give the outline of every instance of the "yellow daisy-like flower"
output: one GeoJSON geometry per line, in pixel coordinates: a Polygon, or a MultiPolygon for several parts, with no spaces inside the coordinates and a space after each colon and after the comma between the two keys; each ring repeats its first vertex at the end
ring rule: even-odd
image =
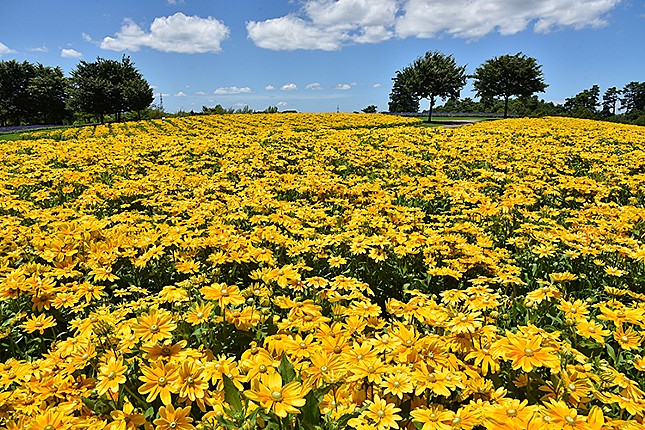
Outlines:
{"type": "Polygon", "coordinates": [[[165,406],[171,404],[171,393],[177,393],[179,390],[179,377],[178,370],[175,364],[171,363],[165,363],[161,361],[157,361],[150,367],[145,366],[140,369],[143,375],[139,377],[139,380],[145,383],[137,389],[140,394],[147,394],[146,402],[152,402],[159,396],[165,406]]]}
{"type": "Polygon", "coordinates": [[[542,339],[538,336],[533,336],[527,339],[521,336],[513,335],[509,333],[507,336],[508,340],[508,344],[504,351],[506,359],[511,360],[513,369],[521,369],[526,372],[530,372],[537,367],[542,367],[557,368],[560,364],[559,358],[555,355],[556,349],[551,347],[547,347],[541,346],[542,339]]]}
{"type": "Polygon", "coordinates": [[[57,324],[53,317],[48,315],[41,314],[37,316],[32,316],[24,322],[21,326],[24,329],[29,333],[37,331],[42,335],[46,329],[56,326],[57,324]]]}
{"type": "Polygon", "coordinates": [[[118,357],[111,355],[105,363],[99,367],[99,373],[97,377],[98,382],[96,386],[99,395],[105,394],[108,390],[114,393],[118,393],[119,389],[119,385],[126,382],[125,372],[127,371],[127,367],[123,363],[123,357],[118,357]]]}
{"type": "Polygon", "coordinates": [[[300,412],[298,408],[304,406],[306,402],[301,384],[295,381],[289,382],[283,386],[282,382],[282,378],[278,372],[266,373],[261,376],[258,386],[250,390],[244,392],[245,396],[250,400],[258,404],[268,412],[270,411],[274,413],[279,417],[283,418],[290,414],[297,414],[300,412]]]}
{"type": "Polygon", "coordinates": [[[156,430],[191,430],[195,428],[191,423],[194,420],[189,416],[191,408],[190,406],[175,409],[171,404],[166,406],[162,406],[159,410],[160,417],[153,422],[156,426],[156,430]]]}
{"type": "Polygon", "coordinates": [[[162,340],[168,339],[172,337],[172,332],[177,326],[172,319],[172,316],[169,312],[162,309],[152,309],[147,313],[143,313],[137,318],[137,322],[133,328],[135,334],[137,334],[144,343],[155,343],[162,340]]]}
{"type": "Polygon", "coordinates": [[[391,428],[399,429],[398,422],[403,418],[396,413],[402,410],[391,403],[387,403],[386,399],[382,399],[377,395],[375,395],[374,400],[364,413],[366,417],[372,420],[374,425],[377,430],[383,430],[391,428]]]}

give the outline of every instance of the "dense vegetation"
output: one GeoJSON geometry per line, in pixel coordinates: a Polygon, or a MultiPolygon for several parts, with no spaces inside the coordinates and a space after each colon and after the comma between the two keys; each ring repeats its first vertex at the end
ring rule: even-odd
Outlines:
{"type": "Polygon", "coordinates": [[[119,121],[123,113],[133,112],[139,120],[142,111],[149,107],[153,100],[153,91],[129,57],[124,56],[121,61],[109,60],[98,58],[93,62],[81,61],[71,73],[71,77],[66,78],[60,67],[53,68],[39,64],[34,65],[26,61],[21,63],[15,60],[0,61],[0,126],[35,124],[55,124],[70,123],[76,120],[85,123],[93,119],[103,123],[107,114],[112,115],[112,120],[119,121]]]}
{"type": "Polygon", "coordinates": [[[640,127],[564,118],[502,120],[451,130],[418,126],[417,120],[388,115],[237,115],[233,113],[30,133],[24,140],[0,143],[0,424],[11,429],[182,429],[392,429],[640,429],[645,409],[645,364],[643,342],[645,304],[645,137],[640,127]]]}

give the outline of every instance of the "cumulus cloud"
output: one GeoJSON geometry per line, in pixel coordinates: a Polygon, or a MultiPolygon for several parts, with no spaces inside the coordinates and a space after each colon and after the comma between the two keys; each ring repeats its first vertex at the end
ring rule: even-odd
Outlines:
{"type": "Polygon", "coordinates": [[[174,94],[174,96],[179,97],[184,97],[187,95],[182,91],[177,92],[179,93],[174,94]]]}
{"type": "Polygon", "coordinates": [[[29,48],[29,51],[36,52],[48,52],[49,50],[47,46],[43,45],[43,46],[31,48],[29,48]]]}
{"type": "Polygon", "coordinates": [[[371,86],[374,88],[380,88],[382,85],[380,83],[376,83],[371,86]]]}
{"type": "Polygon", "coordinates": [[[434,38],[446,35],[466,39],[477,39],[495,31],[502,35],[511,35],[530,28],[537,33],[545,33],[564,27],[579,29],[585,27],[598,28],[607,24],[608,15],[621,0],[491,0],[303,0],[303,8],[288,15],[259,22],[251,21],[246,24],[249,37],[258,47],[275,50],[293,50],[300,49],[333,51],[354,43],[376,43],[396,37],[434,38]]]}
{"type": "Polygon", "coordinates": [[[73,49],[62,49],[60,55],[61,57],[66,58],[80,58],[84,55],[82,53],[73,49]]]}
{"type": "Polygon", "coordinates": [[[184,53],[188,54],[199,53],[216,53],[221,51],[221,42],[229,36],[230,30],[224,23],[212,17],[204,18],[196,16],[187,16],[180,12],[171,16],[155,18],[147,32],[130,19],[125,19],[121,29],[112,37],[106,37],[99,43],[102,49],[118,51],[128,50],[137,51],[143,47],[147,47],[164,52],[184,53]]]}
{"type": "Polygon", "coordinates": [[[281,107],[287,106],[289,104],[285,101],[281,101],[276,104],[276,106],[281,107]]]}
{"type": "Polygon", "coordinates": [[[281,90],[286,91],[292,91],[297,90],[297,85],[294,83],[286,83],[288,84],[284,84],[281,88],[281,90]]]}
{"type": "Polygon", "coordinates": [[[351,84],[344,83],[336,85],[335,89],[338,90],[344,90],[342,91],[348,90],[352,88],[352,86],[351,84]]]}
{"type": "Polygon", "coordinates": [[[578,29],[585,27],[597,28],[607,24],[606,15],[622,0],[512,0],[501,2],[494,0],[408,0],[405,4],[401,15],[397,20],[395,28],[398,37],[409,37],[430,38],[446,34],[455,37],[469,39],[480,38],[492,32],[498,32],[503,35],[512,35],[531,27],[535,32],[544,33],[563,27],[571,27],[578,29]]]}
{"type": "Polygon", "coordinates": [[[0,55],[8,54],[12,53],[16,53],[16,51],[10,48],[1,42],[0,43],[0,55]]]}
{"type": "Polygon", "coordinates": [[[272,85],[268,85],[264,88],[266,89],[264,90],[271,91],[275,90],[275,87],[272,85]]]}
{"type": "Polygon", "coordinates": [[[216,94],[233,94],[246,93],[250,93],[252,92],[251,88],[247,87],[243,87],[232,86],[228,87],[222,87],[218,88],[213,92],[216,94]]]}
{"type": "Polygon", "coordinates": [[[306,89],[311,90],[322,90],[323,88],[319,83],[315,82],[306,85],[306,89]]]}

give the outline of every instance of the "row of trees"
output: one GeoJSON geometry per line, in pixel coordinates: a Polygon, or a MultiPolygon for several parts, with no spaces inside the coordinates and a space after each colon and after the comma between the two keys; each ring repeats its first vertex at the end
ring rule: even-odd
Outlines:
{"type": "Polygon", "coordinates": [[[125,56],[120,61],[98,58],[93,62],[81,61],[67,79],[60,67],[52,67],[13,60],[0,62],[0,126],[15,125],[71,122],[76,115],[86,119],[92,117],[103,123],[106,115],[114,115],[114,120],[119,121],[123,112],[136,112],[138,119],[143,110],[149,107],[154,99],[152,89],[129,57],[125,56]]]}
{"type": "Polygon", "coordinates": [[[645,125],[645,82],[631,82],[621,89],[615,87],[607,88],[601,99],[599,86],[595,85],[567,99],[561,104],[539,100],[535,93],[543,92],[547,88],[541,68],[536,59],[528,57],[521,53],[496,57],[488,60],[475,69],[474,73],[468,77],[465,72],[465,66],[459,66],[452,55],[447,56],[435,51],[418,58],[409,65],[396,72],[390,97],[389,108],[390,112],[418,112],[420,99],[429,99],[429,120],[431,120],[437,99],[447,99],[444,105],[436,107],[439,112],[477,112],[500,113],[507,117],[509,112],[525,116],[564,115],[585,118],[604,119],[645,125]],[[470,98],[460,99],[459,95],[468,78],[472,78],[476,96],[481,99],[477,101],[470,98]]]}
{"type": "Polygon", "coordinates": [[[393,89],[390,95],[389,111],[394,112],[417,112],[419,108],[419,99],[429,99],[429,121],[431,121],[434,107],[437,99],[458,99],[461,89],[465,86],[467,78],[473,78],[477,97],[493,100],[499,98],[504,102],[504,118],[508,115],[509,100],[514,96],[529,97],[538,92],[543,92],[546,88],[542,71],[536,60],[521,53],[496,57],[488,60],[477,68],[472,76],[466,75],[466,67],[458,65],[452,55],[446,55],[437,51],[432,51],[414,60],[411,64],[396,72],[393,89]]]}

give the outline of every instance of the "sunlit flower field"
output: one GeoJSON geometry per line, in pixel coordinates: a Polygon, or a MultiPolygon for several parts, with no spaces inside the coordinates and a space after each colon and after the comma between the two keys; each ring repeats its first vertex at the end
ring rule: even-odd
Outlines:
{"type": "Polygon", "coordinates": [[[36,132],[21,140],[0,143],[0,428],[17,429],[318,429],[641,429],[645,406],[645,302],[645,128],[559,118],[500,120],[452,130],[422,127],[416,119],[377,115],[311,114],[206,116],[36,132]]]}

